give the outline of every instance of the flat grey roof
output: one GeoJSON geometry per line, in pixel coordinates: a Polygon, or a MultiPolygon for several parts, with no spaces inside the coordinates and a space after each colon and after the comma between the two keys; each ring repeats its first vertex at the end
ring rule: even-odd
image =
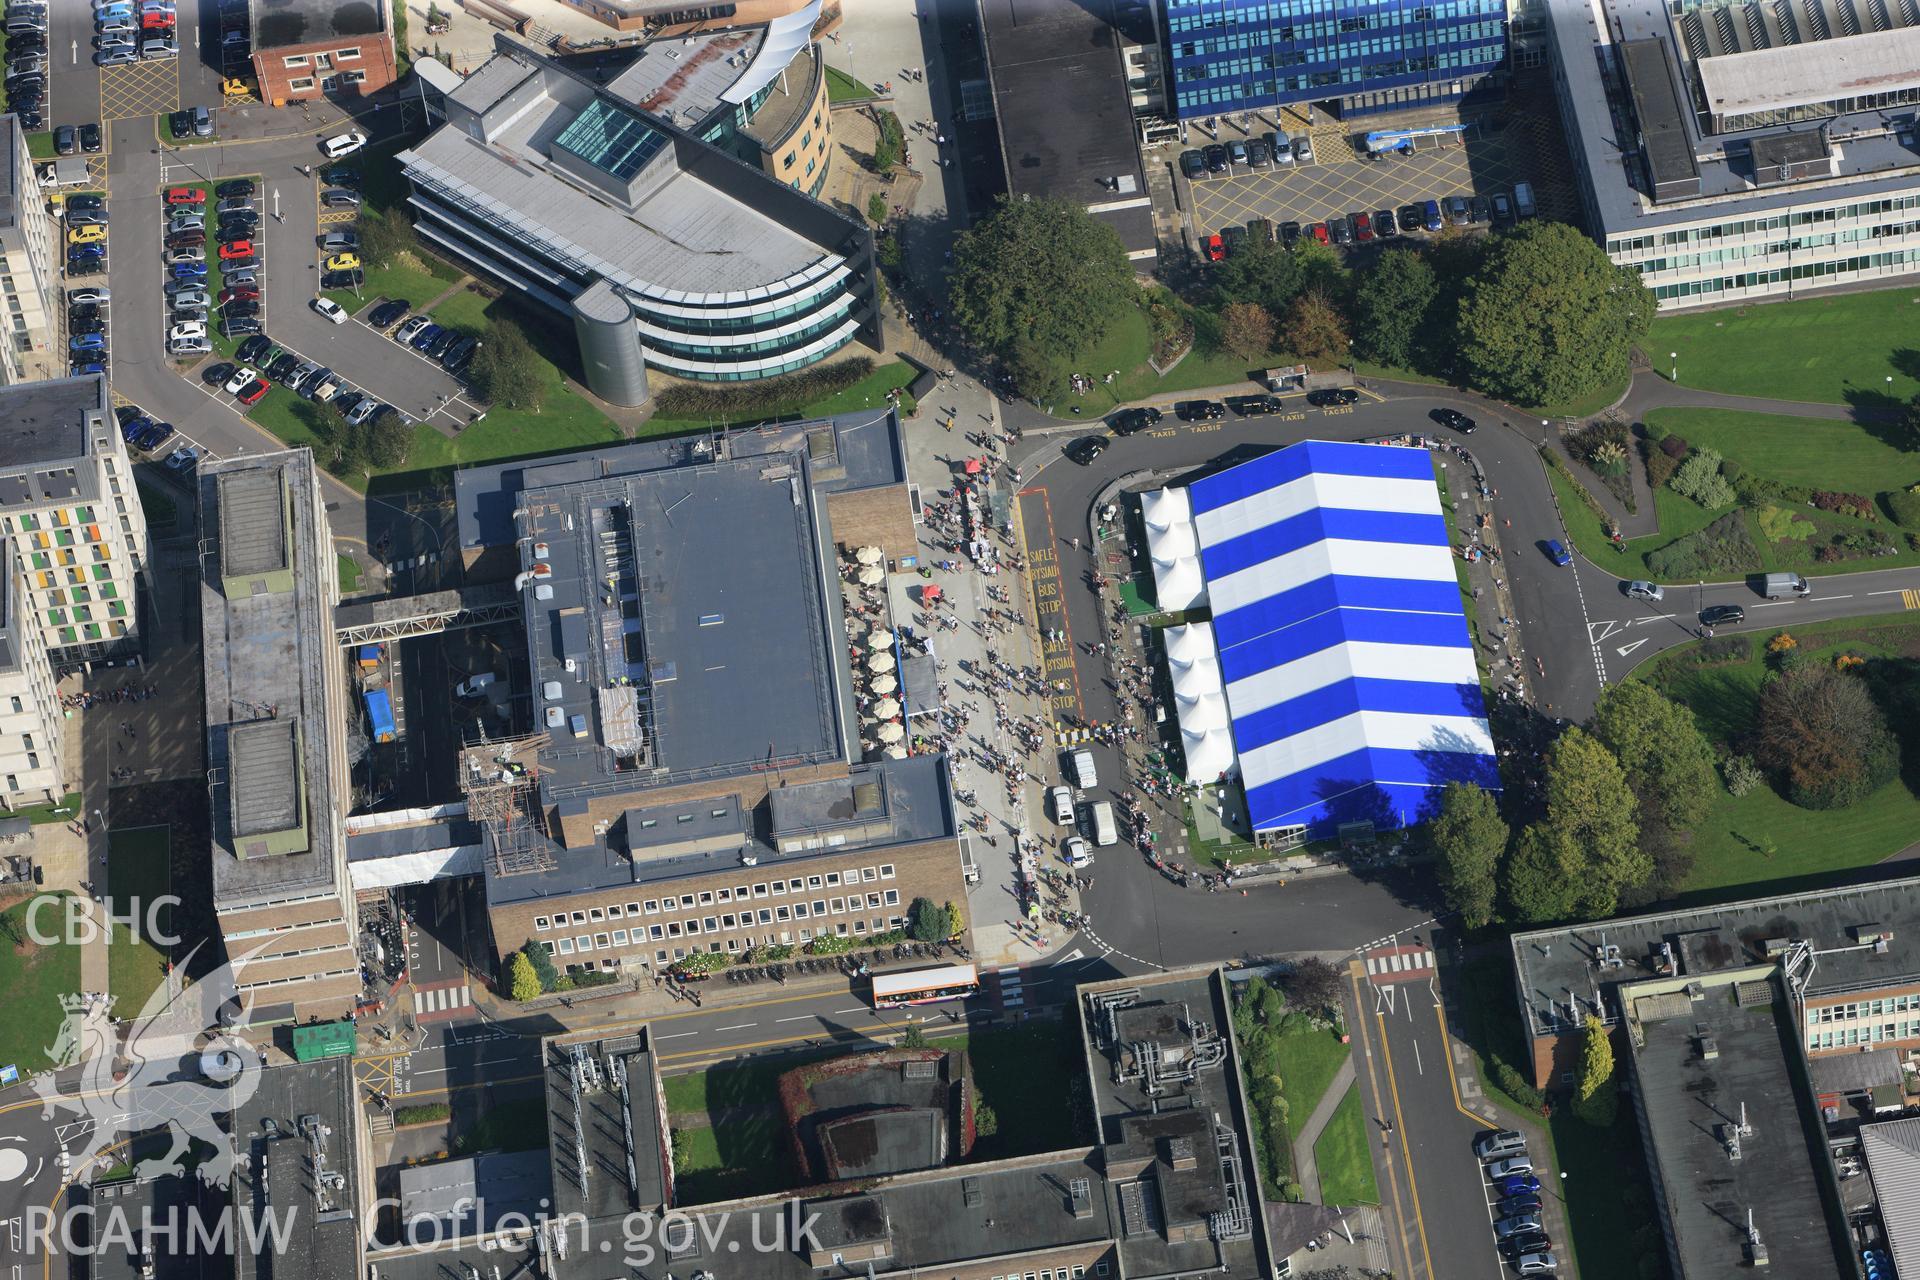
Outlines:
{"type": "MultiPolygon", "coordinates": [[[[488,875],[485,884],[490,905],[529,901],[621,886],[645,887],[705,874],[736,873],[741,869],[741,848],[730,847],[709,852],[664,856],[631,857],[627,837],[608,833],[584,849],[568,849],[555,844],[547,849],[554,865],[536,874],[488,875]]],[[[745,841],[760,868],[780,868],[868,849],[880,849],[952,836],[957,829],[948,792],[945,756],[923,755],[900,760],[883,760],[855,767],[856,777],[866,772],[884,774],[891,807],[889,829],[880,837],[835,846],[781,851],[756,832],[745,841]]],[[[660,808],[661,813],[681,809],[699,813],[716,806],[700,800],[660,808]]]]}
{"type": "Polygon", "coordinates": [[[906,475],[904,443],[898,418],[891,409],[857,411],[826,418],[753,427],[724,428],[713,434],[650,439],[551,456],[464,468],[455,473],[456,522],[462,548],[510,545],[516,536],[512,514],[524,490],[606,477],[640,474],[704,462],[705,455],[695,452],[717,438],[730,456],[766,457],[805,449],[817,458],[811,473],[813,487],[820,492],[844,492],[904,483],[906,475]],[[818,462],[822,450],[809,443],[820,432],[832,433],[831,467],[818,462]]]}
{"type": "Polygon", "coordinates": [[[1920,87],[1920,27],[1897,27],[1799,44],[1744,51],[1699,59],[1695,66],[1708,107],[1716,116],[1744,115],[1920,87]]]}
{"type": "Polygon", "coordinates": [[[249,0],[252,20],[252,46],[256,51],[380,33],[385,30],[385,4],[378,0],[249,0]]]}
{"type": "Polygon", "coordinates": [[[235,1280],[338,1280],[358,1274],[360,1213],[366,1189],[359,1186],[360,1155],[357,1149],[354,1086],[351,1058],[272,1067],[259,1073],[259,1086],[234,1117],[233,1131],[237,1149],[233,1194],[235,1207],[252,1220],[263,1220],[267,1206],[287,1229],[282,1239],[263,1238],[261,1252],[235,1251],[235,1280]],[[328,1131],[311,1141],[301,1126],[304,1118],[315,1117],[328,1131]],[[344,1185],[322,1185],[321,1172],[344,1174],[344,1185]]]}
{"type": "Polygon", "coordinates": [[[466,1158],[403,1166],[398,1171],[401,1228],[425,1218],[440,1223],[443,1237],[454,1238],[493,1231],[504,1215],[520,1215],[527,1221],[537,1216],[552,1187],[547,1151],[540,1149],[520,1152],[488,1152],[466,1158]]]}
{"type": "Polygon", "coordinates": [[[640,47],[636,58],[605,84],[607,90],[649,112],[691,129],[708,119],[720,104],[721,96],[747,69],[764,38],[764,27],[751,28],[652,41],[640,47]]]}
{"type": "Polygon", "coordinates": [[[1874,111],[1833,118],[1829,124],[1839,153],[1832,177],[1756,188],[1749,179],[1750,140],[1777,130],[1703,138],[1695,112],[1684,111],[1686,137],[1700,166],[1700,198],[1654,203],[1637,190],[1626,151],[1632,139],[1617,126],[1618,113],[1629,114],[1630,103],[1611,103],[1601,69],[1613,65],[1618,52],[1615,42],[1658,37],[1675,41],[1665,6],[1614,0],[1599,0],[1594,4],[1547,4],[1544,9],[1560,70],[1565,134],[1575,160],[1589,176],[1598,226],[1592,229],[1602,237],[1638,234],[1711,220],[1754,217],[1806,203],[1817,194],[1853,201],[1920,188],[1920,154],[1887,113],[1874,111]]]}
{"type": "MultiPolygon", "coordinates": [[[[0,468],[24,468],[52,462],[73,462],[89,458],[88,413],[104,413],[107,406],[104,376],[97,375],[0,385],[0,468]]],[[[71,495],[57,493],[29,481],[34,491],[16,496],[0,496],[0,502],[10,506],[22,499],[58,500],[71,495]]]]}
{"type": "Polygon", "coordinates": [[[229,577],[251,576],[288,569],[284,519],[284,492],[277,472],[261,470],[231,472],[221,476],[220,534],[225,569],[229,577]]]}
{"type": "MultiPolygon", "coordinates": [[[[549,157],[556,139],[595,99],[592,87],[556,69],[531,63],[542,86],[533,92],[517,88],[529,77],[516,71],[491,78],[503,95],[514,90],[531,98],[485,143],[448,124],[398,157],[405,168],[423,173],[604,277],[629,288],[695,296],[762,289],[840,255],[683,169],[672,140],[647,163],[672,169],[661,181],[645,183],[637,205],[630,208],[554,166],[549,157]]],[[[492,60],[523,68],[531,62],[500,53],[492,60]]],[[[474,110],[487,111],[490,104],[473,101],[474,110]]]]}
{"type": "Polygon", "coordinates": [[[236,838],[281,831],[297,825],[301,816],[300,765],[295,721],[272,719],[234,725],[229,734],[231,789],[234,809],[233,832],[236,838]]]}
{"type": "Polygon", "coordinates": [[[1685,123],[1685,111],[1672,78],[1666,37],[1657,36],[1623,43],[1620,49],[1632,92],[1641,141],[1645,149],[1656,197],[1698,195],[1699,172],[1685,123]]]}
{"type": "Polygon", "coordinates": [[[642,1027],[631,1033],[595,1038],[552,1038],[543,1042],[552,1207],[547,1216],[584,1215],[591,1222],[655,1209],[668,1199],[667,1176],[662,1164],[663,1135],[660,1130],[655,1056],[650,1029],[642,1027]],[[575,1044],[595,1075],[577,1075],[575,1044]],[[613,1088],[615,1068],[625,1073],[625,1092],[613,1088]]]}
{"type": "MultiPolygon", "coordinates": [[[[1920,981],[1920,877],[1904,877],[1863,885],[1518,933],[1509,939],[1531,1035],[1544,1036],[1569,1031],[1567,1009],[1570,994],[1581,1003],[1581,1017],[1592,1010],[1594,990],[1662,975],[1657,965],[1661,943],[1672,946],[1684,975],[1766,962],[1765,944],[1773,939],[1806,940],[1820,950],[1807,989],[1811,997],[1920,981]],[[1854,946],[1852,929],[1871,923],[1892,931],[1894,937],[1885,952],[1854,946]],[[1618,950],[1619,966],[1602,967],[1600,952],[1603,943],[1618,950]]],[[[1612,1021],[1618,1009],[1608,1000],[1602,1016],[1612,1021]]]]}
{"type": "Polygon", "coordinates": [[[1633,1044],[1635,1094],[1644,1109],[1652,1145],[1649,1158],[1658,1170],[1684,1276],[1691,1280],[1744,1280],[1754,1273],[1744,1249],[1748,1211],[1770,1255],[1768,1273],[1812,1280],[1854,1274],[1841,1266],[1812,1155],[1823,1148],[1823,1138],[1809,1101],[1802,1101],[1787,1059],[1799,1052],[1778,1009],[1788,1009],[1785,992],[1769,980],[1775,1004],[1741,1007],[1732,984],[1709,986],[1702,1001],[1681,1000],[1683,1015],[1642,1024],[1645,1042],[1633,1044]],[[1725,1129],[1740,1122],[1742,1105],[1754,1132],[1740,1140],[1741,1159],[1731,1160],[1723,1145],[1725,1129]],[[1718,1057],[1708,1061],[1699,1049],[1702,1036],[1717,1042],[1718,1057]]]}
{"type": "MultiPolygon", "coordinates": [[[[1111,0],[981,0],[991,83],[1010,192],[1016,195],[1059,197],[1083,206],[1147,197],[1111,0]]],[[[1149,209],[1144,219],[1108,219],[1129,251],[1155,247],[1149,209]]]]}
{"type": "Polygon", "coordinates": [[[332,743],[345,727],[331,718],[325,705],[323,663],[339,661],[322,573],[332,571],[333,553],[329,531],[316,526],[310,494],[316,481],[312,456],[305,448],[203,461],[197,472],[202,546],[200,605],[212,824],[214,897],[217,903],[239,903],[292,890],[325,891],[335,887],[333,826],[320,809],[336,802],[343,781],[334,777],[332,743]],[[309,815],[307,852],[249,858],[237,856],[232,789],[250,774],[244,755],[234,755],[235,731],[261,721],[300,729],[300,779],[305,795],[319,798],[309,815]],[[221,540],[223,476],[254,471],[272,474],[287,493],[293,590],[229,598],[222,589],[225,550],[221,540]]]}

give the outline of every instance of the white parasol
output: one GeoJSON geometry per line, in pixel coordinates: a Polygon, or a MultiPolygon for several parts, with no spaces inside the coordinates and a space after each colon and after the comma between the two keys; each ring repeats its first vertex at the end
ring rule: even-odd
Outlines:
{"type": "Polygon", "coordinates": [[[870,647],[877,650],[890,648],[893,644],[895,639],[894,634],[889,630],[881,629],[873,632],[868,638],[868,643],[870,647]]]}
{"type": "Polygon", "coordinates": [[[856,561],[863,565],[878,565],[884,558],[884,553],[880,547],[872,545],[859,547],[855,554],[856,561]]]}
{"type": "Polygon", "coordinates": [[[868,586],[877,585],[885,579],[885,571],[876,564],[863,567],[857,575],[857,579],[860,584],[868,586]]]}
{"type": "Polygon", "coordinates": [[[878,673],[890,672],[896,667],[896,661],[892,653],[887,651],[880,651],[870,655],[868,662],[868,667],[871,672],[878,673]]]}
{"type": "Polygon", "coordinates": [[[882,674],[875,677],[871,683],[871,691],[879,696],[894,693],[898,688],[898,683],[894,676],[887,674],[882,674]]]}
{"type": "Polygon", "coordinates": [[[901,710],[901,705],[897,699],[890,697],[883,697],[872,708],[873,713],[883,720],[890,720],[898,715],[901,710]]]}
{"type": "Polygon", "coordinates": [[[896,744],[886,747],[883,753],[886,758],[897,760],[907,758],[908,753],[903,746],[896,744]]]}
{"type": "Polygon", "coordinates": [[[889,744],[899,743],[905,734],[905,729],[897,722],[890,721],[881,725],[877,734],[880,741],[889,744]]]}

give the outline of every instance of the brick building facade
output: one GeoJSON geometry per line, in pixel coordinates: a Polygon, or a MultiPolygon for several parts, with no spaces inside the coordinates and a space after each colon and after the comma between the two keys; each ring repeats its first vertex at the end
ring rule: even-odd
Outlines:
{"type": "Polygon", "coordinates": [[[398,77],[396,50],[386,4],[359,0],[331,3],[327,0],[253,0],[252,59],[262,101],[272,105],[319,98],[366,97],[391,85],[398,77]]]}

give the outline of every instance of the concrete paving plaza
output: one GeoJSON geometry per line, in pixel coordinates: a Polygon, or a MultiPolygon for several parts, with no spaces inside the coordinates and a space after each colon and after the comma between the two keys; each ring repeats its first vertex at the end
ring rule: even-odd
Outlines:
{"type": "MultiPolygon", "coordinates": [[[[1196,234],[1206,235],[1255,218],[1267,218],[1277,226],[1289,220],[1307,224],[1361,210],[1369,212],[1453,195],[1494,194],[1528,178],[1528,172],[1513,161],[1505,137],[1481,130],[1461,145],[1431,145],[1409,156],[1376,161],[1355,158],[1248,172],[1237,165],[1233,174],[1206,178],[1189,184],[1196,234]]],[[[1316,149],[1323,157],[1334,153],[1322,148],[1316,135],[1316,149]]]]}

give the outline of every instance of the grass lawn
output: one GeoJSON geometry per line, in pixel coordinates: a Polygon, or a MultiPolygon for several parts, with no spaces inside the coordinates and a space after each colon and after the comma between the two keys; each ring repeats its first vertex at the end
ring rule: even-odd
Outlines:
{"type": "Polygon", "coordinates": [[[72,792],[66,794],[56,806],[46,804],[22,807],[8,812],[9,816],[28,818],[31,823],[42,824],[69,820],[77,810],[81,800],[80,792],[72,792]]]}
{"type": "Polygon", "coordinates": [[[1292,356],[1274,352],[1251,364],[1226,351],[1209,347],[1203,324],[1192,351],[1163,378],[1147,362],[1151,337],[1145,310],[1128,307],[1098,346],[1077,362],[1076,369],[1095,378],[1091,390],[1083,396],[1064,394],[1048,409],[1059,418],[1078,416],[1091,420],[1099,418],[1118,405],[1200,388],[1247,382],[1250,374],[1266,368],[1295,363],[1292,356]],[[1108,372],[1118,370],[1119,376],[1111,386],[1100,381],[1108,372]]]}
{"type": "MultiPolygon", "coordinates": [[[[32,899],[22,899],[0,912],[0,990],[7,994],[7,1016],[0,1019],[0,1066],[16,1065],[24,1076],[52,1065],[44,1052],[55,1045],[64,1019],[59,997],[80,990],[81,966],[80,946],[61,943],[43,947],[31,941],[26,916],[32,899]]],[[[43,935],[56,933],[62,926],[63,912],[56,904],[42,907],[37,921],[43,935]]],[[[59,899],[66,894],[46,894],[37,897],[59,899]]]]}
{"type": "MultiPolygon", "coordinates": [[[[1920,801],[1903,780],[1895,779],[1853,807],[1821,811],[1796,807],[1764,784],[1740,798],[1720,790],[1710,814],[1694,832],[1695,865],[1685,887],[1688,895],[1720,896],[1716,891],[1761,881],[1802,880],[1878,863],[1920,838],[1920,801]]],[[[1664,656],[1639,674],[1693,709],[1705,733],[1723,744],[1745,730],[1751,721],[1764,675],[1764,633],[1742,637],[1749,645],[1748,659],[1701,666],[1692,659],[1698,646],[1689,644],[1664,656]]],[[[1845,649],[1881,657],[1920,657],[1920,624],[1897,617],[1885,620],[1842,620],[1791,628],[1804,651],[1824,660],[1845,649]]]]}
{"type": "Polygon", "coordinates": [[[773,1192],[792,1186],[794,1179],[785,1142],[780,1141],[781,1121],[776,1111],[737,1114],[721,1127],[675,1128],[674,1137],[677,1195],[684,1203],[698,1203],[773,1192]]]}
{"type": "MultiPolygon", "coordinates": [[[[963,1039],[982,1103],[993,1110],[998,1120],[998,1133],[978,1139],[970,1157],[973,1161],[1002,1159],[1094,1142],[1094,1133],[1076,1131],[1076,1117],[1090,1116],[1090,1107],[1079,1105],[1077,1092],[1085,1071],[1073,1020],[1063,1016],[972,1033],[963,1039]],[[1051,1087],[1036,1087],[1037,1080],[1053,1082],[1051,1087]]],[[[956,1047],[954,1037],[936,1040],[938,1047],[956,1047]]]]}
{"type": "Polygon", "coordinates": [[[339,590],[343,596],[351,594],[360,589],[362,574],[358,564],[351,557],[337,552],[337,569],[339,590]]]}
{"type": "Polygon", "coordinates": [[[150,923],[164,934],[174,934],[172,905],[156,906],[172,893],[170,827],[114,828],[109,835],[108,889],[115,916],[138,918],[139,929],[131,931],[121,924],[113,925],[109,953],[109,991],[116,999],[120,1017],[136,1015],[163,980],[168,948],[144,936],[150,923]]]}
{"type": "Polygon", "coordinates": [[[1909,287],[1657,317],[1643,346],[1659,371],[1669,370],[1668,352],[1678,352],[1679,381],[1687,385],[1736,394],[1844,404],[1855,398],[1878,404],[1890,396],[1902,404],[1920,390],[1920,365],[1910,360],[1911,332],[1920,315],[1920,292],[1909,287]]]}
{"type": "MultiPolygon", "coordinates": [[[[1648,554],[1666,546],[1681,537],[1704,528],[1729,508],[1710,511],[1664,487],[1655,492],[1655,506],[1660,532],[1625,541],[1623,551],[1608,539],[1604,525],[1583,502],[1573,480],[1561,469],[1549,468],[1549,477],[1576,548],[1584,557],[1624,578],[1655,578],[1645,561],[1648,554]]],[[[1543,554],[1535,547],[1513,548],[1516,554],[1543,554]]],[[[1752,533],[1757,547],[1761,541],[1756,530],[1752,533]]]]}
{"type": "Polygon", "coordinates": [[[1877,429],[1851,422],[1711,409],[1668,409],[1650,411],[1648,421],[1674,432],[1696,447],[1709,447],[1745,466],[1747,470],[1782,482],[1870,495],[1920,483],[1920,456],[1885,440],[1877,429]]]}
{"type": "Polygon", "coordinates": [[[1289,1105],[1288,1128],[1290,1140],[1296,1140],[1342,1064],[1350,1055],[1350,1046],[1342,1043],[1332,1029],[1309,1026],[1303,1030],[1279,1036],[1282,1092],[1289,1105]]]}
{"type": "Polygon", "coordinates": [[[1371,1163],[1367,1121],[1362,1111],[1360,1094],[1356,1084],[1349,1087],[1314,1146],[1315,1161],[1320,1183],[1320,1202],[1327,1205],[1348,1206],[1379,1203],[1379,1192],[1371,1163]]]}
{"type": "Polygon", "coordinates": [[[29,156],[34,160],[55,159],[57,155],[52,131],[48,130],[26,134],[29,156]]]}
{"type": "Polygon", "coordinates": [[[873,96],[873,90],[850,74],[828,65],[825,71],[830,105],[843,102],[864,100],[873,96]]]}
{"type": "Polygon", "coordinates": [[[358,293],[352,290],[329,290],[325,295],[353,314],[382,298],[403,300],[412,308],[416,308],[442,294],[461,275],[457,269],[429,255],[421,254],[409,262],[397,262],[389,266],[363,268],[364,282],[358,293]]]}

